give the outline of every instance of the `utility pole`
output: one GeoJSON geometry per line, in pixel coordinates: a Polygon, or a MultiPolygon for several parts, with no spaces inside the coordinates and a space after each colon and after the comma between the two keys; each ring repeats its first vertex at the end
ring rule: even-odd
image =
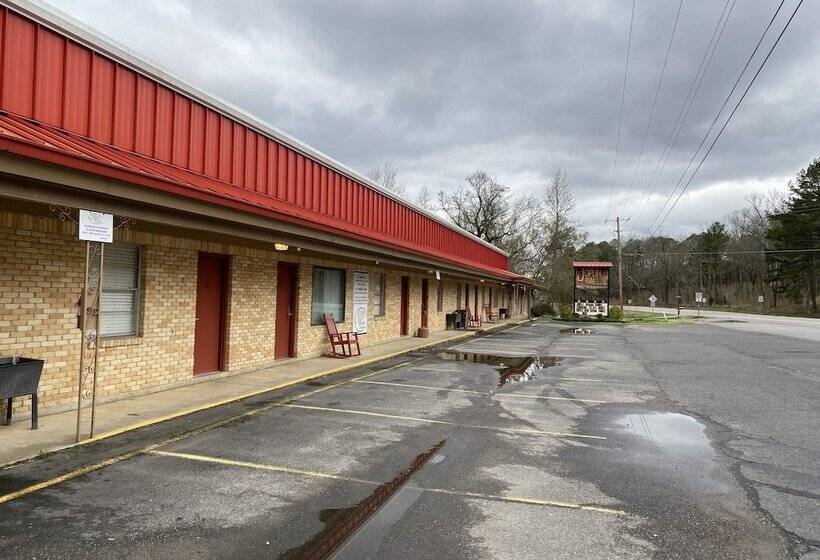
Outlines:
{"type": "MultiPolygon", "coordinates": [[[[618,278],[619,304],[623,313],[623,264],[622,253],[621,230],[620,225],[623,220],[625,222],[630,220],[630,217],[623,218],[616,216],[615,220],[616,226],[618,261],[618,278]]],[[[610,222],[614,220],[605,220],[605,222],[610,222]]]]}

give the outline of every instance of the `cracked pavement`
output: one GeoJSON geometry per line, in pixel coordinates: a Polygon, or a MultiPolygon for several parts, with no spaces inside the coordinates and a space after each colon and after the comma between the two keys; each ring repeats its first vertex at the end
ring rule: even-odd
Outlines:
{"type": "Polygon", "coordinates": [[[91,445],[50,455],[0,472],[0,496],[68,473],[72,476],[0,504],[0,535],[4,558],[302,558],[321,535],[344,527],[384,483],[393,479],[424,452],[444,440],[444,444],[362,522],[343,531],[331,559],[456,558],[484,559],[601,558],[646,559],[808,559],[820,556],[818,508],[818,385],[820,353],[813,340],[738,328],[733,324],[593,325],[594,334],[565,334],[566,323],[536,322],[457,344],[415,353],[207,411],[91,445]],[[105,466],[84,471],[76,469],[105,461],[105,466]]]}

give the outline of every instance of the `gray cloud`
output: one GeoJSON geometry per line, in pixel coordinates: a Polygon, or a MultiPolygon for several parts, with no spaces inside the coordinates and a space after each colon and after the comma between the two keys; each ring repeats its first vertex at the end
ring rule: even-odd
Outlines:
{"type": "MultiPolygon", "coordinates": [[[[401,3],[360,0],[345,2],[290,1],[286,2],[198,0],[115,2],[108,0],[52,0],[53,5],[152,59],[191,82],[242,107],[359,170],[366,171],[387,160],[399,168],[411,187],[425,184],[434,190],[456,188],[471,169],[486,168],[518,192],[537,192],[558,165],[568,172],[580,204],[580,216],[594,238],[610,235],[602,220],[609,213],[641,214],[632,227],[647,226],[674,185],[777,4],[763,0],[737,1],[721,42],[658,187],[645,208],[639,206],[723,5],[721,0],[688,0],[684,3],[663,86],[632,193],[625,197],[636,163],[677,3],[638,1],[613,205],[608,207],[630,3],[626,0],[500,2],[488,0],[401,3]]],[[[742,204],[744,193],[780,186],[820,150],[820,10],[806,2],[747,99],[667,224],[667,233],[680,234],[720,217],[742,204]]],[[[788,0],[783,13],[790,13],[797,0],[788,0]]]]}

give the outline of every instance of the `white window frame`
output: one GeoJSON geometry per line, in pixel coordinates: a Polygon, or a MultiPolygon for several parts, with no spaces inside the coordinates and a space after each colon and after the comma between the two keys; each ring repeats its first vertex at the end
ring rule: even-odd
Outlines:
{"type": "Polygon", "coordinates": [[[134,337],[140,336],[142,315],[141,312],[142,303],[143,263],[143,246],[126,243],[116,243],[110,245],[110,247],[121,246],[128,246],[136,248],[135,287],[127,290],[110,288],[105,281],[105,274],[110,268],[104,253],[102,288],[100,296],[100,337],[108,339],[134,337]],[[131,292],[134,294],[131,313],[133,320],[133,329],[128,332],[124,332],[106,333],[103,328],[103,319],[105,312],[103,305],[104,298],[106,293],[121,293],[123,292],[131,292]]]}
{"type": "Polygon", "coordinates": [[[333,271],[339,271],[342,284],[341,294],[342,294],[341,310],[342,316],[338,317],[334,315],[334,320],[338,323],[343,323],[345,318],[347,295],[347,270],[339,268],[332,267],[314,266],[312,271],[311,280],[311,326],[321,325],[324,324],[321,317],[319,317],[318,322],[314,319],[314,309],[313,311],[315,294],[315,275],[318,270],[333,271]]]}
{"type": "Polygon", "coordinates": [[[377,274],[377,280],[374,284],[374,317],[381,317],[385,316],[385,274],[377,274]]]}

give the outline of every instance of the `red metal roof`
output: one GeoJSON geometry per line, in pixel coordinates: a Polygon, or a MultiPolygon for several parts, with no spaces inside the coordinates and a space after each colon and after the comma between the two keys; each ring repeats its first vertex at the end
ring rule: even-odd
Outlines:
{"type": "Polygon", "coordinates": [[[613,263],[608,261],[573,261],[573,268],[611,268],[613,265],[613,263]]]}
{"type": "Polygon", "coordinates": [[[400,240],[375,237],[372,231],[326,215],[324,224],[318,229],[311,212],[282,200],[273,205],[267,198],[223,182],[198,175],[152,159],[95,142],[86,138],[15,116],[0,113],[0,150],[42,161],[96,174],[174,194],[269,217],[280,221],[336,233],[382,246],[403,248],[412,253],[435,257],[512,281],[526,281],[526,278],[506,270],[481,265],[459,255],[446,254],[437,250],[420,250],[400,240]]]}
{"type": "Polygon", "coordinates": [[[222,111],[188,91],[177,90],[108,53],[76,41],[62,32],[5,7],[0,8],[0,149],[12,153],[262,215],[303,226],[446,261],[514,281],[528,280],[507,270],[507,256],[501,251],[378,189],[295,141],[291,143],[263,132],[222,111]]]}

